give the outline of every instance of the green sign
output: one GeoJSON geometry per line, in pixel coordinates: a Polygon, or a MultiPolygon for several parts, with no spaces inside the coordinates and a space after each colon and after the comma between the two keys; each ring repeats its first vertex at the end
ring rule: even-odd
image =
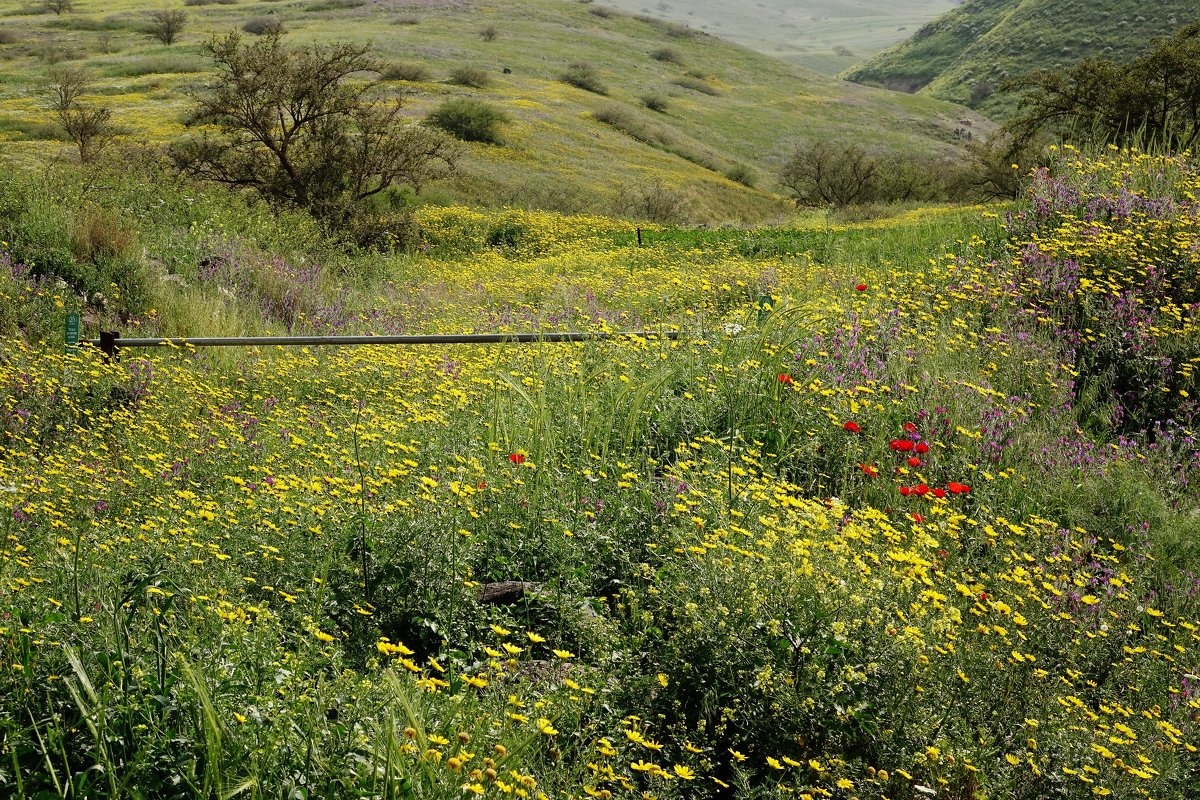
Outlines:
{"type": "Polygon", "coordinates": [[[763,295],[759,300],[757,305],[758,309],[758,322],[761,323],[769,316],[773,308],[773,298],[769,295],[763,295]]]}
{"type": "Polygon", "coordinates": [[[65,343],[68,348],[75,348],[79,342],[80,334],[80,316],[77,312],[66,315],[65,326],[65,343]]]}

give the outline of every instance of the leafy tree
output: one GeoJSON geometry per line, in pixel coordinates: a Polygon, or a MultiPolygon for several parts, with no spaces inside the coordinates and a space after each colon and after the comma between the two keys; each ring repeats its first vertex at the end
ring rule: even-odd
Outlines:
{"type": "Polygon", "coordinates": [[[272,203],[299,206],[333,227],[348,223],[361,202],[403,182],[417,188],[453,169],[459,150],[450,138],[425,126],[407,124],[401,115],[401,98],[375,96],[381,66],[369,53],[369,47],[345,43],[286,48],[278,34],[269,34],[247,45],[236,32],[205,44],[216,66],[216,80],[192,96],[196,106],[187,124],[216,126],[220,132],[191,138],[172,147],[173,161],[186,174],[232,186],[252,189],[272,203]]]}
{"type": "Polygon", "coordinates": [[[151,36],[165,45],[171,45],[177,40],[187,20],[187,13],[181,9],[165,9],[149,12],[150,24],[147,31],[151,36]]]}
{"type": "Polygon", "coordinates": [[[63,13],[72,11],[74,7],[74,0],[47,0],[44,5],[47,10],[59,15],[63,13]]]}
{"type": "Polygon", "coordinates": [[[81,67],[54,67],[49,73],[43,92],[64,131],[78,149],[81,162],[86,164],[92,161],[117,133],[111,122],[112,109],[81,103],[79,98],[87,92],[92,82],[91,74],[81,67]]]}
{"type": "Polygon", "coordinates": [[[1124,143],[1139,137],[1159,142],[1174,150],[1187,150],[1200,141],[1200,21],[1181,28],[1171,38],[1155,42],[1150,51],[1126,65],[1102,59],[1088,59],[1064,71],[1042,71],[1005,85],[1006,89],[1024,91],[1018,116],[1006,127],[1017,140],[1028,140],[1043,131],[1059,134],[1069,132],[1077,137],[1124,143]]]}

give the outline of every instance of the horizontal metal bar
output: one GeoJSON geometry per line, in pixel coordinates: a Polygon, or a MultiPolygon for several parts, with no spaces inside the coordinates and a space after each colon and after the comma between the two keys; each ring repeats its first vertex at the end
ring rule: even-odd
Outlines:
{"type": "MultiPolygon", "coordinates": [[[[623,332],[568,332],[417,335],[352,336],[213,337],[118,338],[112,342],[116,349],[174,346],[213,347],[236,346],[378,345],[469,344],[510,343],[562,343],[631,338],[659,338],[675,340],[684,335],[677,331],[629,331],[623,332]]],[[[79,343],[100,347],[102,341],[98,339],[87,339],[79,343]]]]}

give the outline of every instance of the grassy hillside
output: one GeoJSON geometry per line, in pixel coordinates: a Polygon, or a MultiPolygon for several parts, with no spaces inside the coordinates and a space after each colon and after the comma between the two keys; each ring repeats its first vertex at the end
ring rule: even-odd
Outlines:
{"type": "Polygon", "coordinates": [[[640,13],[688,26],[825,74],[833,75],[902,40],[923,24],[958,5],[962,0],[916,0],[910,3],[891,0],[758,0],[753,3],[722,3],[711,0],[610,0],[600,1],[631,13],[640,13]]]}
{"type": "Polygon", "coordinates": [[[639,203],[646,188],[661,185],[678,194],[694,220],[758,219],[780,213],[786,206],[771,190],[773,165],[795,140],[805,137],[853,138],[874,148],[949,153],[965,110],[933,99],[903,96],[842,83],[675,25],[636,19],[590,5],[542,0],[419,2],[411,0],[191,4],[181,41],[165,47],[145,34],[149,13],[160,6],[149,2],[83,0],[59,17],[34,5],[16,7],[3,18],[0,141],[17,157],[53,156],[67,152],[36,89],[51,63],[83,64],[98,76],[95,101],[110,105],[129,142],[162,143],[182,133],[188,91],[205,83],[208,65],[201,46],[210,35],[237,29],[258,18],[281,23],[294,43],[329,40],[372,41],[386,61],[406,69],[416,65],[426,73],[390,85],[409,96],[408,110],[416,121],[447,97],[469,95],[495,103],[510,113],[505,146],[472,145],[461,180],[435,191],[471,203],[534,205],[572,211],[610,211],[639,203]],[[593,65],[608,96],[583,91],[558,80],[573,61],[593,65]],[[450,73],[463,66],[484,69],[488,83],[482,89],[453,85],[450,73]],[[660,113],[644,108],[642,97],[657,94],[666,105],[660,113]],[[740,166],[742,184],[724,177],[740,166]],[[596,112],[618,121],[615,126],[597,121],[596,112]]]}
{"type": "Polygon", "coordinates": [[[1002,116],[1013,107],[1014,98],[993,93],[1003,82],[1040,69],[1071,65],[1091,55],[1116,60],[1130,59],[1144,50],[1153,38],[1167,36],[1178,27],[1200,17],[1200,8],[1189,0],[1162,0],[1150,6],[1135,0],[971,0],[918,30],[911,38],[843,74],[850,80],[960,102],[994,116],[1002,116]]]}

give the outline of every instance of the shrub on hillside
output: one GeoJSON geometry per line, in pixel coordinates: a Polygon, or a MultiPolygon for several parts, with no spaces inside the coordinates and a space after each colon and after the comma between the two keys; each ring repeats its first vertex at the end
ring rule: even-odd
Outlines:
{"type": "Polygon", "coordinates": [[[669,47],[662,47],[650,52],[652,58],[660,62],[669,63],[681,66],[685,63],[682,56],[676,49],[669,47]]]}
{"type": "Polygon", "coordinates": [[[257,16],[246,21],[242,26],[242,31],[259,36],[265,36],[278,35],[284,33],[284,26],[282,21],[269,16],[257,16]]]}
{"type": "Polygon", "coordinates": [[[455,98],[446,101],[426,117],[427,123],[448,133],[461,140],[494,144],[503,144],[503,139],[498,127],[508,120],[508,115],[490,104],[471,98],[455,98]]]}
{"type": "Polygon", "coordinates": [[[560,80],[583,90],[602,95],[606,95],[608,91],[604,84],[600,80],[598,72],[594,66],[586,62],[574,62],[569,64],[567,70],[560,76],[560,80]]]}
{"type": "Polygon", "coordinates": [[[161,9],[150,12],[149,16],[150,22],[146,31],[151,37],[168,46],[174,43],[181,33],[187,21],[187,13],[181,9],[161,9]]]}
{"type": "Polygon", "coordinates": [[[479,67],[468,65],[461,65],[450,71],[449,82],[456,85],[481,89],[490,85],[491,81],[486,71],[479,67]]]}
{"type": "Polygon", "coordinates": [[[649,110],[661,113],[665,113],[668,106],[668,100],[664,95],[658,94],[648,94],[641,97],[644,106],[649,110]]]}
{"type": "Polygon", "coordinates": [[[692,76],[685,76],[674,81],[675,85],[711,96],[718,96],[720,93],[716,88],[712,86],[704,79],[692,76]]]}
{"type": "Polygon", "coordinates": [[[725,177],[730,180],[753,189],[757,182],[757,176],[753,169],[746,165],[742,164],[735,164],[724,172],[725,177]]]}
{"type": "Polygon", "coordinates": [[[382,73],[383,79],[392,81],[427,82],[433,77],[430,72],[424,65],[412,62],[400,62],[388,66],[382,73]]]}

